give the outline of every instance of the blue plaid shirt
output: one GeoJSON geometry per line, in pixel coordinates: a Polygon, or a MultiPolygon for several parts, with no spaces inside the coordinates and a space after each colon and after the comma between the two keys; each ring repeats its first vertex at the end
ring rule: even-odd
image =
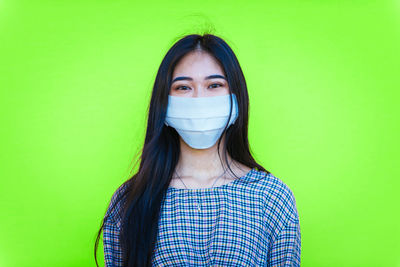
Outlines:
{"type": "MultiPolygon", "coordinates": [[[[227,184],[212,188],[190,189],[184,189],[169,187],[161,207],[157,240],[152,260],[152,266],[300,266],[301,240],[299,218],[294,195],[288,186],[278,178],[254,168],[244,176],[227,184]]],[[[126,188],[121,185],[113,195],[107,213],[111,215],[105,222],[103,232],[104,257],[106,266],[122,266],[122,254],[119,242],[120,222],[120,214],[117,209],[110,214],[110,208],[117,196],[126,188]]]]}

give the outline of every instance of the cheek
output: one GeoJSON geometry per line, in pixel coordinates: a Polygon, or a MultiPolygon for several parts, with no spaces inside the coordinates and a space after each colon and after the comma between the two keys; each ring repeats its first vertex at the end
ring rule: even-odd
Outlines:
{"type": "Polygon", "coordinates": [[[224,87],[223,89],[222,87],[222,91],[226,94],[229,94],[229,88],[228,87],[224,87]]]}
{"type": "Polygon", "coordinates": [[[179,94],[174,90],[170,90],[169,95],[173,96],[177,96],[179,94]]]}
{"type": "Polygon", "coordinates": [[[229,93],[229,89],[226,87],[222,87],[224,88],[219,88],[221,89],[215,92],[217,96],[218,95],[228,95],[229,93]]]}

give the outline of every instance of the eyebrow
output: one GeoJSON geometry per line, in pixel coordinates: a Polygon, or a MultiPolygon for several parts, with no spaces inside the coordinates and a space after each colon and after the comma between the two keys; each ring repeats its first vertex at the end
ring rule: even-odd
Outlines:
{"type": "MultiPolygon", "coordinates": [[[[192,81],[193,79],[193,78],[185,76],[179,76],[181,77],[176,77],[171,83],[171,84],[175,82],[175,81],[184,80],[188,80],[192,81]]],[[[212,75],[210,75],[205,77],[205,80],[210,79],[219,78],[223,78],[221,79],[227,80],[224,76],[216,74],[212,75]]]]}

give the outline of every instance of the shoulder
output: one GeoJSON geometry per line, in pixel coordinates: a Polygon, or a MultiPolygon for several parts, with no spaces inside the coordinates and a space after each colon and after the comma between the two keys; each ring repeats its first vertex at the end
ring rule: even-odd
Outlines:
{"type": "Polygon", "coordinates": [[[125,198],[127,191],[128,186],[126,182],[125,182],[116,189],[112,195],[108,205],[106,213],[104,219],[106,222],[110,222],[115,224],[120,227],[120,221],[122,216],[122,212],[123,202],[125,198]]]}
{"type": "Polygon", "coordinates": [[[282,180],[271,173],[267,173],[262,171],[257,171],[257,175],[261,177],[257,183],[257,188],[261,195],[264,202],[264,206],[266,210],[267,214],[279,222],[279,224],[283,224],[290,220],[294,223],[298,223],[299,219],[297,208],[296,201],[294,194],[290,187],[282,180]]]}

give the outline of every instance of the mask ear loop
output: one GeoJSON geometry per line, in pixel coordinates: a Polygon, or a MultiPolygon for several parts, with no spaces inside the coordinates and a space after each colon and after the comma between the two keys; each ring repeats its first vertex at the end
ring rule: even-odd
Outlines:
{"type": "MultiPolygon", "coordinates": [[[[230,108],[231,116],[232,116],[233,113],[237,114],[236,117],[238,114],[237,115],[238,112],[237,101],[235,101],[236,99],[236,95],[233,93],[231,93],[230,101],[232,102],[230,102],[231,106],[230,104],[231,108],[230,106],[231,110],[230,108]]],[[[232,123],[232,125],[236,123],[237,119],[237,117],[232,123]]],[[[231,117],[229,118],[231,119],[231,117]]]]}
{"type": "MultiPolygon", "coordinates": [[[[166,118],[164,119],[164,123],[166,126],[169,126],[169,124],[167,123],[166,118]]],[[[168,104],[169,105],[169,103],[168,104]]],[[[165,117],[166,117],[166,116],[165,117]]]]}

